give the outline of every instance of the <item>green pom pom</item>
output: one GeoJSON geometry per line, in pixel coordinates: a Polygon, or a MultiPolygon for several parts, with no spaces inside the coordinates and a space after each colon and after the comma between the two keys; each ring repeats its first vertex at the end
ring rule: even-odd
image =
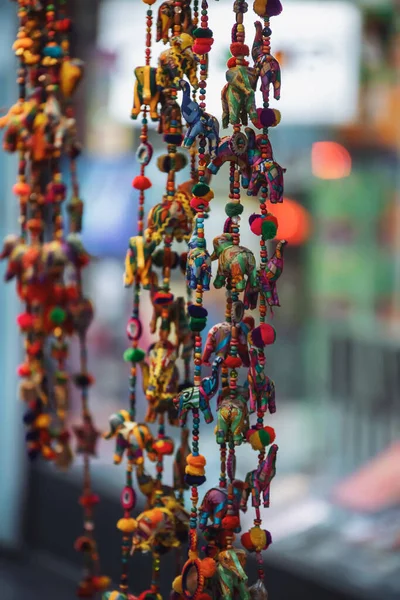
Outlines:
{"type": "Polygon", "coordinates": [[[65,321],[66,317],[66,311],[60,307],[56,307],[50,311],[50,318],[51,322],[57,325],[61,324],[65,321]]]}
{"type": "Polygon", "coordinates": [[[192,191],[193,195],[197,197],[202,197],[206,195],[210,190],[210,187],[205,183],[196,183],[193,188],[192,191]]]}
{"type": "Polygon", "coordinates": [[[236,203],[230,202],[226,204],[225,209],[225,213],[226,213],[228,217],[232,217],[237,216],[243,213],[244,207],[240,203],[236,203]]]}
{"type": "Polygon", "coordinates": [[[200,318],[192,317],[189,324],[191,331],[196,332],[200,332],[204,330],[206,326],[207,322],[207,318],[200,318]]]}
{"type": "Polygon", "coordinates": [[[258,432],[259,437],[261,444],[265,447],[266,447],[271,444],[272,441],[270,436],[268,432],[263,429],[260,429],[258,432]]]}
{"type": "Polygon", "coordinates": [[[213,31],[208,28],[196,28],[193,33],[193,37],[196,38],[212,38],[213,34],[213,31]]]}
{"type": "Polygon", "coordinates": [[[262,239],[265,240],[270,240],[274,239],[277,233],[277,228],[276,224],[272,221],[265,219],[263,223],[262,224],[262,239]]]}
{"type": "Polygon", "coordinates": [[[145,353],[142,349],[138,348],[129,348],[124,352],[123,357],[124,361],[128,362],[137,363],[143,361],[145,357],[145,353]]]}

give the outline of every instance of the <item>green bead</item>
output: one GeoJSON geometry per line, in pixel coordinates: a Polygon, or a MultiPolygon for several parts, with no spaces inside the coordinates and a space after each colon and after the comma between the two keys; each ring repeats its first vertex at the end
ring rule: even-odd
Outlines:
{"type": "Polygon", "coordinates": [[[123,357],[124,361],[128,362],[137,363],[143,361],[145,357],[145,353],[142,349],[138,348],[129,348],[124,352],[123,357]]]}
{"type": "Polygon", "coordinates": [[[65,320],[67,315],[66,316],[66,311],[60,307],[56,307],[50,311],[50,318],[51,322],[57,325],[58,325],[62,324],[65,320]]]}

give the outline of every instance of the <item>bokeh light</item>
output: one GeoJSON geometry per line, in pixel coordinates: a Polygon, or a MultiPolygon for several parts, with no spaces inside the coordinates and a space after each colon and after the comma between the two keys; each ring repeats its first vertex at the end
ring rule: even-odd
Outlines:
{"type": "Polygon", "coordinates": [[[351,157],[346,148],[337,142],[327,141],[315,142],[312,146],[311,158],[312,168],[312,172],[315,177],[328,180],[339,179],[349,176],[351,172],[352,162],[351,157]]]}

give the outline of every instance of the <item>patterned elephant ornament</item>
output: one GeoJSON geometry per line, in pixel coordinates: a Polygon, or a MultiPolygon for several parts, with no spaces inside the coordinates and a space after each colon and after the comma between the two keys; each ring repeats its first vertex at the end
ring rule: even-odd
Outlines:
{"type": "Polygon", "coordinates": [[[153,450],[154,437],[146,424],[139,424],[131,420],[128,411],[122,410],[117,413],[112,414],[109,419],[109,431],[102,436],[107,440],[116,437],[116,443],[114,457],[114,464],[120,464],[126,451],[130,461],[139,464],[143,463],[143,451],[147,452],[148,456],[152,461],[156,460],[156,455],[153,450]]]}
{"type": "Polygon", "coordinates": [[[201,285],[203,290],[210,290],[211,270],[211,259],[206,247],[206,242],[204,238],[198,238],[197,233],[194,229],[188,245],[189,250],[188,251],[186,265],[186,278],[187,284],[190,289],[196,290],[199,284],[201,285]]]}
{"type": "Polygon", "coordinates": [[[219,597],[229,600],[234,600],[239,597],[242,600],[250,600],[250,593],[247,584],[248,578],[244,568],[246,561],[246,556],[245,551],[231,548],[224,550],[218,554],[218,566],[217,570],[218,576],[218,585],[220,593],[219,597]]]}
{"type": "Polygon", "coordinates": [[[233,56],[228,60],[226,76],[227,83],[224,87],[221,94],[223,111],[222,118],[222,124],[225,129],[230,124],[235,125],[242,124],[247,125],[249,116],[255,126],[260,127],[259,118],[256,107],[255,96],[255,89],[257,78],[257,74],[256,70],[250,67],[248,61],[244,58],[249,55],[249,49],[247,45],[239,42],[233,42],[230,46],[230,50],[233,56]]]}
{"type": "Polygon", "coordinates": [[[235,389],[225,388],[220,392],[217,404],[218,416],[216,430],[216,443],[221,444],[232,442],[235,445],[240,445],[245,440],[244,436],[249,427],[248,409],[247,404],[249,397],[249,389],[241,386],[235,389]]]}
{"type": "Polygon", "coordinates": [[[142,110],[143,105],[149,106],[149,114],[152,121],[159,121],[159,116],[157,107],[162,97],[160,90],[157,86],[156,81],[156,76],[157,68],[148,66],[137,67],[134,72],[136,78],[134,92],[133,107],[131,113],[131,118],[136,120],[142,110]]]}
{"type": "Polygon", "coordinates": [[[189,127],[187,131],[182,145],[187,148],[191,148],[198,136],[203,136],[208,140],[211,159],[215,158],[218,152],[219,138],[219,121],[213,116],[201,109],[198,103],[191,99],[190,86],[186,81],[182,80],[180,83],[183,93],[181,108],[182,114],[189,127]]]}
{"type": "Polygon", "coordinates": [[[144,361],[139,363],[142,371],[142,376],[143,390],[146,396],[148,403],[148,409],[144,420],[149,423],[154,423],[158,414],[162,414],[167,413],[169,421],[171,425],[177,425],[178,423],[176,410],[173,401],[178,391],[179,377],[179,373],[176,365],[177,355],[175,346],[168,340],[164,341],[160,340],[151,346],[148,354],[149,364],[144,361]]]}
{"type": "Polygon", "coordinates": [[[152,254],[156,247],[156,241],[147,241],[141,236],[131,237],[129,241],[129,247],[126,255],[125,264],[124,284],[126,288],[132,286],[137,276],[144,289],[148,289],[152,285],[157,285],[157,279],[155,273],[151,272],[152,262],[152,254]]]}
{"type": "MultiPolygon", "coordinates": [[[[228,502],[228,493],[226,488],[214,487],[207,491],[201,503],[199,510],[199,528],[203,531],[209,528],[219,529],[223,529],[226,524],[224,520],[228,513],[229,509],[229,516],[239,517],[239,508],[244,512],[248,509],[242,502],[244,483],[239,480],[233,480],[232,484],[233,498],[233,502],[231,506],[228,502]]],[[[240,525],[235,529],[236,533],[240,532],[240,525]]]]}
{"type": "Polygon", "coordinates": [[[243,187],[247,190],[247,195],[257,197],[262,186],[268,187],[269,193],[268,198],[271,203],[281,203],[283,200],[284,185],[283,176],[286,170],[274,161],[272,147],[267,135],[263,134],[256,135],[254,131],[250,128],[245,129],[248,141],[247,153],[248,157],[248,167],[250,175],[250,179],[248,182],[246,176],[242,178],[243,187]]]}
{"type": "Polygon", "coordinates": [[[243,509],[247,506],[248,499],[251,493],[253,507],[260,507],[263,499],[263,507],[269,507],[270,503],[270,484],[276,473],[276,459],[278,450],[278,446],[276,444],[272,444],[266,458],[262,460],[258,468],[248,473],[247,473],[243,490],[243,495],[240,507],[243,509]]]}
{"type": "Polygon", "coordinates": [[[261,364],[258,358],[258,350],[252,346],[249,351],[250,359],[250,366],[248,374],[248,378],[250,397],[250,408],[251,412],[260,411],[264,413],[268,410],[272,414],[276,412],[275,395],[275,384],[265,373],[263,364],[261,364]]]}
{"type": "Polygon", "coordinates": [[[254,23],[256,31],[252,48],[252,57],[254,61],[254,66],[261,81],[261,89],[264,103],[268,104],[269,100],[270,86],[273,85],[274,96],[275,100],[280,100],[281,76],[280,66],[277,60],[269,53],[263,52],[270,34],[269,26],[263,29],[261,22],[259,21],[254,23]]]}
{"type": "Polygon", "coordinates": [[[267,264],[267,268],[261,271],[259,276],[260,292],[265,298],[267,304],[271,307],[276,306],[280,306],[278,293],[277,290],[277,282],[283,272],[284,262],[284,250],[288,242],[282,239],[276,246],[274,255],[269,260],[267,264]]]}
{"type": "MultiPolygon", "coordinates": [[[[205,344],[202,358],[203,364],[208,365],[211,356],[214,354],[225,359],[229,352],[231,336],[232,324],[227,322],[223,322],[215,325],[208,332],[205,344]]],[[[251,317],[245,317],[237,326],[237,346],[238,354],[242,361],[243,366],[250,367],[247,339],[249,333],[254,327],[254,319],[251,317]]]]}
{"type": "Polygon", "coordinates": [[[226,280],[230,281],[237,291],[242,291],[246,288],[257,288],[257,276],[256,261],[253,253],[247,248],[234,244],[233,234],[225,233],[213,239],[214,252],[211,256],[211,260],[218,260],[218,265],[217,274],[214,280],[214,287],[219,289],[225,285],[226,280]],[[247,276],[247,283],[245,277],[245,276],[247,276]]]}
{"type": "Polygon", "coordinates": [[[222,357],[217,357],[213,363],[211,376],[202,379],[200,386],[196,386],[183,390],[177,398],[175,402],[178,408],[179,420],[179,424],[182,428],[186,424],[188,411],[200,408],[206,422],[207,423],[213,422],[213,417],[209,403],[212,398],[217,392],[219,384],[219,368],[223,361],[222,357]]]}

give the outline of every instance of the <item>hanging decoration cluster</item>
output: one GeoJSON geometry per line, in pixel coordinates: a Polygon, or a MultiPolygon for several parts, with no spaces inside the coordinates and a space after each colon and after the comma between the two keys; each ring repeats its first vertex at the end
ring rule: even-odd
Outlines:
{"type": "Polygon", "coordinates": [[[144,66],[136,67],[132,119],[141,118],[140,144],[136,153],[141,173],[132,180],[137,199],[138,235],[130,239],[125,264],[125,285],[133,290],[132,313],[126,328],[130,345],[123,357],[130,364],[129,405],[111,416],[106,439],[115,439],[115,464],[126,458],[126,481],[121,498],[123,516],[116,525],[122,533],[122,570],[119,588],[104,594],[102,600],[134,600],[128,579],[129,554],[151,552],[153,569],[151,585],[137,597],[141,600],[160,600],[160,564],[162,555],[175,548],[177,572],[171,593],[171,600],[266,599],[262,553],[271,543],[271,535],[262,525],[261,506],[269,507],[270,484],[274,476],[278,449],[273,428],[263,422],[267,413],[275,413],[275,385],[266,373],[265,348],[275,342],[275,330],[266,320],[279,301],[276,285],[283,270],[284,239],[277,243],[273,256],[268,256],[267,242],[276,238],[279,223],[269,209],[271,204],[283,202],[283,169],[274,159],[268,131],[280,123],[280,112],[269,106],[271,88],[276,101],[280,96],[280,67],[270,50],[270,19],[283,11],[279,0],[256,0],[252,7],[262,21],[257,21],[251,53],[245,42],[244,16],[249,7],[244,0],[236,0],[225,86],[222,90],[222,128],[231,127],[232,134],[220,139],[219,121],[206,111],[208,58],[214,39],[208,23],[208,0],[166,0],[159,6],[156,19],[156,41],[166,45],[154,67],[151,60],[154,0],[142,0],[147,6],[144,66]],[[211,256],[206,248],[205,225],[214,195],[210,180],[225,164],[229,163],[228,198],[225,208],[226,218],[221,234],[214,239],[211,256]],[[208,489],[200,503],[198,489],[206,482],[206,457],[200,453],[200,422],[211,424],[216,416],[215,439],[220,451],[220,478],[216,486],[208,489]],[[148,138],[149,119],[158,123],[158,131],[167,147],[156,164],[166,180],[165,193],[160,202],[144,209],[152,183],[145,173],[154,152],[148,138]],[[250,250],[240,245],[241,189],[260,200],[260,211],[249,218],[250,229],[260,240],[259,262],[250,250]],[[202,332],[207,328],[208,311],[203,304],[203,294],[210,289],[212,260],[218,262],[213,286],[226,292],[225,320],[209,328],[203,348],[202,332]],[[144,293],[149,295],[154,310],[149,330],[157,339],[146,351],[139,346],[143,328],[139,303],[144,293]],[[166,418],[170,426],[181,426],[181,443],[175,455],[173,487],[163,483],[164,457],[174,453],[174,442],[166,433],[166,418]],[[236,479],[236,448],[246,442],[259,456],[243,482],[236,479]],[[254,526],[239,537],[243,550],[233,545],[237,534],[241,532],[240,511],[246,512],[249,496],[254,510],[254,526]],[[142,373],[143,392],[149,405],[143,423],[137,421],[136,394],[138,368],[142,373]],[[171,270],[178,269],[186,279],[187,298],[176,297],[171,286],[171,270]],[[249,586],[246,571],[246,551],[255,554],[258,566],[258,581],[249,586]],[[133,470],[146,502],[145,511],[133,517],[136,500],[132,479],[133,470]],[[189,162],[180,147],[189,149],[191,179],[177,186],[176,176],[189,162]],[[184,510],[183,490],[190,489],[190,511],[184,510]],[[188,558],[181,567],[182,544],[189,542],[188,558]],[[255,90],[261,87],[263,106],[257,108],[255,90]],[[174,250],[176,242],[187,242],[187,250],[181,253],[174,250]],[[148,462],[155,463],[155,478],[146,472],[148,462]],[[211,366],[211,374],[203,377],[202,365],[211,366]],[[189,447],[188,419],[191,412],[192,433],[189,447]],[[183,359],[183,373],[178,372],[177,359],[183,359]],[[259,325],[251,314],[259,307],[259,325]],[[205,538],[205,546],[199,547],[199,533],[205,538]],[[215,411],[211,405],[212,397],[217,396],[215,411]],[[157,422],[156,434],[150,427],[157,422]]]}
{"type": "Polygon", "coordinates": [[[85,566],[84,576],[77,590],[77,596],[91,598],[109,586],[109,578],[100,575],[98,553],[94,533],[93,509],[99,498],[91,490],[89,459],[96,454],[96,444],[99,434],[94,426],[88,403],[88,392],[93,380],[88,370],[86,343],[86,334],[93,317],[93,306],[82,290],[82,270],[90,261],[80,239],[84,203],[80,198],[75,162],[80,153],[72,100],[83,73],[83,63],[70,57],[70,41],[71,21],[66,11],[66,0],[40,1],[34,0],[16,0],[19,28],[13,49],[19,64],[17,74],[18,100],[0,120],[0,129],[4,129],[3,150],[18,154],[18,176],[13,191],[19,204],[19,233],[5,238],[1,259],[7,259],[5,281],[15,280],[18,296],[25,309],[17,318],[17,324],[24,339],[25,359],[18,369],[20,398],[25,404],[26,448],[30,459],[41,457],[62,469],[68,468],[73,459],[67,423],[70,379],[80,391],[82,423],[72,428],[77,441],[76,453],[82,455],[84,464],[84,485],[80,502],[84,510],[83,534],[76,542],[76,549],[83,553],[85,566]],[[68,353],[68,339],[77,335],[80,348],[80,367],[78,373],[72,375],[67,371],[68,353]],[[62,181],[61,160],[69,162],[71,189],[62,181]],[[69,191],[68,226],[64,222],[63,205],[69,191]]]}

